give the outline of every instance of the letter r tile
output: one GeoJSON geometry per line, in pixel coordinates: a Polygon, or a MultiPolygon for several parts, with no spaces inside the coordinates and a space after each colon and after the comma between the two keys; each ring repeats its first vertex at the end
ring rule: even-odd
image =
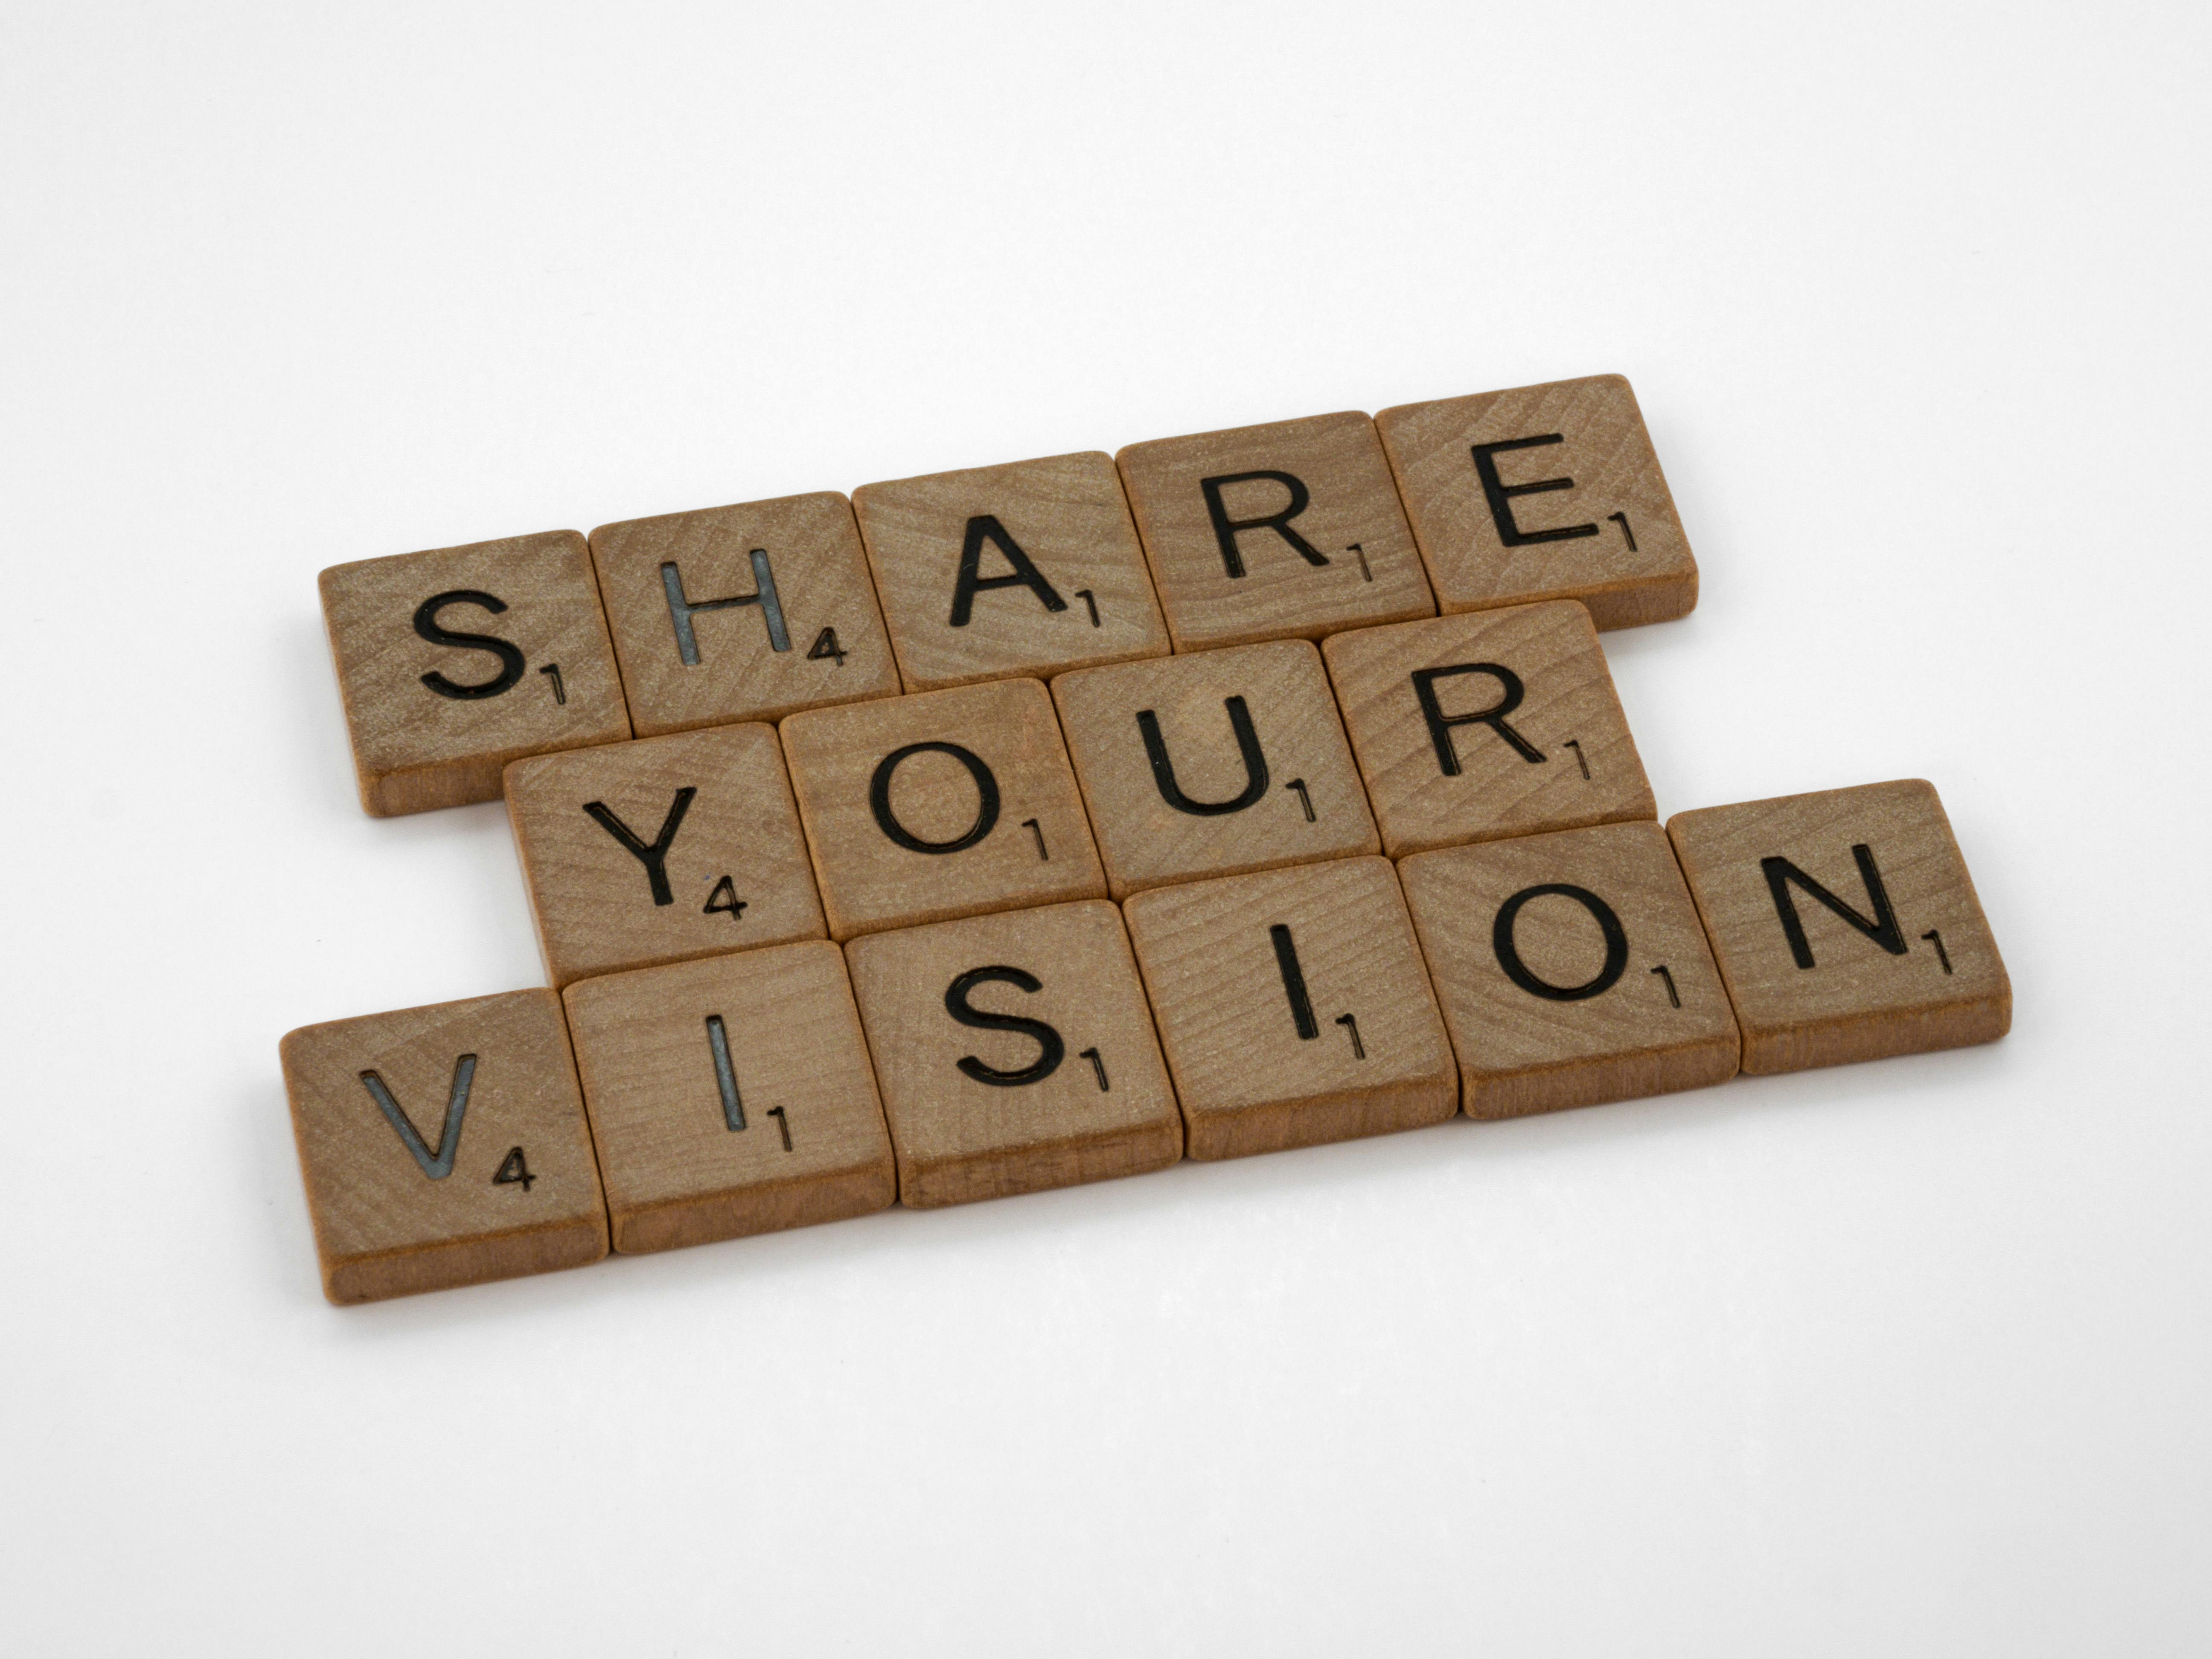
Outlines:
{"type": "Polygon", "coordinates": [[[1601,630],[1686,616],[1697,602],[1697,567],[1632,391],[1626,378],[1607,375],[1385,409],[1375,420],[1442,611],[1466,611],[1551,599],[1583,600],[1601,630]]]}
{"type": "Polygon", "coordinates": [[[1667,824],[1742,1027],[1746,1073],[1777,1073],[1990,1042],[2010,1029],[2010,982],[1942,805],[1931,783],[1906,780],[1686,811],[1667,824]]]}
{"type": "Polygon", "coordinates": [[[775,731],[755,722],[518,761],[505,775],[507,806],[549,976],[556,988],[590,975],[825,936],[825,921],[775,731]]]}
{"type": "Polygon", "coordinates": [[[364,807],[372,816],[393,816],[498,799],[503,766],[520,757],[628,739],[631,729],[584,538],[560,532],[340,564],[320,573],[319,586],[364,807]]]}
{"type": "Polygon", "coordinates": [[[1049,694],[1039,681],[1012,679],[797,714],[782,722],[781,734],[831,936],[842,941],[862,933],[988,911],[1103,896],[1107,887],[1049,694]]]}
{"type": "Polygon", "coordinates": [[[921,1209],[1156,1170],[1180,1159],[1184,1131],[1119,910],[1101,900],[988,915],[867,936],[845,947],[897,1158],[902,1202],[921,1209]]]}
{"type": "Polygon", "coordinates": [[[607,1254],[607,1224],[598,1172],[558,996],[540,988],[307,1026],[286,1035],[279,1048],[325,1291],[333,1304],[351,1304],[583,1265],[607,1254]]]}
{"type": "Polygon", "coordinates": [[[750,720],[772,720],[799,710],[896,695],[901,688],[848,501],[836,491],[818,493],[609,524],[592,531],[589,544],[638,737],[750,720]]]}
{"type": "Polygon", "coordinates": [[[1113,460],[1103,453],[1084,453],[865,485],[854,493],[854,507],[904,684],[909,691],[946,688],[1003,678],[1047,675],[1079,666],[1165,655],[1170,642],[1113,460]]]}

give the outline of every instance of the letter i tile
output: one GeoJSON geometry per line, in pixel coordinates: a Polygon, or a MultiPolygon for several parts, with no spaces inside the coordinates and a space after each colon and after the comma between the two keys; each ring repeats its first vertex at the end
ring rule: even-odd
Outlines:
{"type": "Polygon", "coordinates": [[[599,1176],[558,996],[550,990],[530,990],[322,1024],[296,1030],[282,1039],[280,1053],[327,1297],[351,1304],[583,1265],[607,1254],[607,1226],[599,1176]]]}

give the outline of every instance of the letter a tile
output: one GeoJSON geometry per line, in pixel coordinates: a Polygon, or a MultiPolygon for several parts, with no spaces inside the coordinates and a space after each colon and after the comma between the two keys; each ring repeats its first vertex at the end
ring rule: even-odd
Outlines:
{"type": "Polygon", "coordinates": [[[529,990],[307,1026],[286,1035],[279,1048],[327,1297],[341,1305],[579,1266],[607,1254],[607,1226],[599,1176],[558,996],[550,990],[529,990]]]}
{"type": "Polygon", "coordinates": [[[849,503],[841,493],[824,492],[604,525],[592,532],[590,544],[635,732],[640,738],[750,720],[772,720],[799,710],[896,695],[901,688],[849,503]]]}
{"type": "Polygon", "coordinates": [[[1292,636],[1316,638],[1339,629],[1435,615],[1436,607],[1372,422],[1364,413],[1352,411],[1131,445],[1116,457],[1177,652],[1292,636]]]}
{"type": "Polygon", "coordinates": [[[780,729],[830,931],[834,939],[987,911],[1105,895],[1106,885],[1048,691],[1035,680],[1011,680],[793,715],[780,729]]]}
{"type": "Polygon", "coordinates": [[[319,586],[364,807],[372,816],[393,816],[498,799],[503,766],[522,756],[627,739],[632,734],[584,538],[569,531],[341,564],[321,572],[319,586]]]}
{"type": "Polygon", "coordinates": [[[585,976],[824,936],[825,922],[775,732],[769,726],[749,723],[530,759],[511,765],[505,778],[507,805],[549,976],[557,988],[585,976]]]}
{"type": "Polygon", "coordinates": [[[1376,851],[1376,832],[1319,654],[1310,641],[1287,640],[1070,673],[1056,678],[1053,689],[1114,896],[1172,882],[1376,851]]]}
{"type": "Polygon", "coordinates": [[[1990,1042],[2010,1029],[2010,983],[1943,808],[1931,783],[1913,779],[1681,812],[1668,826],[1742,1026],[1746,1073],[1777,1073],[1990,1042]]]}
{"type": "Polygon", "coordinates": [[[893,1203],[896,1181],[890,1144],[842,951],[822,940],[613,975],[573,984],[564,994],[617,1251],[639,1254],[871,1213],[893,1203]]]}
{"type": "Polygon", "coordinates": [[[1180,1159],[1183,1130],[1120,913],[1111,903],[1094,900],[867,936],[846,948],[897,1159],[902,1202],[916,1208],[956,1204],[1155,1170],[1180,1159]]]}
{"type": "Polygon", "coordinates": [[[1330,637],[1322,647],[1388,851],[1393,858],[1454,844],[1619,821],[1656,819],[1656,805],[1589,613],[1576,601],[1557,601],[1358,630],[1330,637]]]}
{"type": "Polygon", "coordinates": [[[1669,619],[1686,614],[1697,602],[1697,568],[1632,391],[1622,376],[1607,375],[1385,409],[1375,419],[1442,611],[1450,613],[1559,598],[1581,599],[1601,630],[1669,619]]]}
{"type": "Polygon", "coordinates": [[[1170,643],[1113,460],[1103,453],[1084,453],[861,486],[853,496],[860,526],[906,689],[924,690],[1166,654],[1170,643]]]}
{"type": "Polygon", "coordinates": [[[1664,835],[1656,823],[1635,822],[1427,852],[1403,860],[1399,871],[1461,1067],[1468,1115],[1492,1120],[1719,1084],[1735,1074],[1739,1049],[1736,1026],[1698,919],[1664,835]]]}
{"type": "Polygon", "coordinates": [[[1194,1159],[1224,1158],[1413,1128],[1453,1117],[1459,1100],[1453,1057],[1396,878],[1387,860],[1363,858],[1170,887],[1136,895],[1125,909],[1188,1130],[1188,1155],[1194,1159]]]}

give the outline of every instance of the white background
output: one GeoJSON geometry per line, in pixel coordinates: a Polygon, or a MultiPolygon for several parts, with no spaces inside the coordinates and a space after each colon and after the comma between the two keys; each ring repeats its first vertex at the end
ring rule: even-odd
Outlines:
{"type": "Polygon", "coordinates": [[[2212,1643],[2212,1136],[2205,1109],[2208,443],[2208,18],[2201,4],[989,8],[62,7],[16,3],[0,19],[4,988],[0,998],[0,1647],[17,1654],[2185,1654],[2212,1643]],[[1255,422],[1619,370],[1634,380],[1705,575],[1693,617],[1606,640],[1662,811],[1912,775],[1940,786],[2017,988],[2006,1042],[1509,1124],[1444,1128],[967,1208],[872,1219],[349,1311],[322,1303],[276,1055],[290,1026],[543,982],[501,807],[372,822],[358,809],[313,581],[333,562],[1255,422]]]}

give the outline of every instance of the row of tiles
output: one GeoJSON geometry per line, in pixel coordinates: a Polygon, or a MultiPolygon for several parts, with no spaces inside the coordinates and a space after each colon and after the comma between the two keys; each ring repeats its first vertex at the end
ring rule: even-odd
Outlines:
{"type": "Polygon", "coordinates": [[[664,1249],[907,1206],[935,1206],[1433,1124],[1455,1115],[1502,1118],[1717,1084],[1742,1071],[1778,1072],[1994,1040],[2010,1025],[2010,985],[1941,804],[1929,784],[1904,781],[1594,827],[1384,858],[1356,857],[1168,887],[871,933],[844,945],[805,941],[295,1030],[281,1051],[327,1295],[344,1304],[569,1266],[621,1252],[664,1249]]]}
{"type": "Polygon", "coordinates": [[[1342,413],[966,471],[637,520],[342,564],[322,572],[320,588],[366,808],[380,817],[497,798],[505,765],[523,756],[782,716],[806,708],[1283,638],[1320,639],[1346,629],[1558,598],[1581,600],[1601,629],[1680,617],[1696,603],[1697,568],[1631,387],[1620,376],[1603,376],[1361,413],[1342,413]]]}
{"type": "Polygon", "coordinates": [[[1587,610],[1577,601],[1555,601],[1352,630],[1324,641],[1285,640],[1073,671],[1052,680],[1012,679],[799,713],[775,726],[754,722],[527,758],[507,767],[504,790],[549,974],[556,987],[595,975],[769,944],[856,935],[988,911],[1139,892],[1175,883],[1378,852],[1395,857],[1455,844],[1656,817],[1656,806],[1587,610]]]}

